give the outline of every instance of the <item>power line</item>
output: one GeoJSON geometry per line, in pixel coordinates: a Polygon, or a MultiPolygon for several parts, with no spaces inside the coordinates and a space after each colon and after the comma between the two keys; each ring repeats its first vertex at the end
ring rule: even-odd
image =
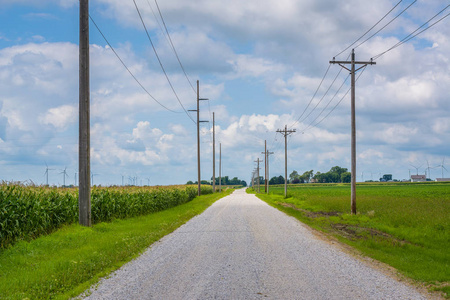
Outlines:
{"type": "MultiPolygon", "coordinates": [[[[300,120],[312,102],[321,86],[331,66],[331,64],[330,63],[319,85],[304,111],[303,111],[301,115],[289,128],[291,128],[296,124],[307,119],[317,107],[327,94],[342,71],[342,69],[338,72],[330,86],[329,86],[324,94],[321,99],[306,117],[301,120],[300,120]]],[[[350,53],[347,57],[347,60],[350,56],[350,53]]]]}
{"type": "Polygon", "coordinates": [[[342,69],[340,69],[338,73],[329,87],[324,94],[320,100],[311,111],[304,119],[305,120],[307,119],[318,106],[323,100],[328,93],[342,71],[342,69]]]}
{"type": "Polygon", "coordinates": [[[189,79],[184,67],[183,66],[181,62],[178,54],[173,44],[171,37],[169,33],[165,22],[158,4],[157,1],[158,0],[155,0],[155,5],[156,3],[157,8],[163,24],[171,45],[177,59],[182,70],[194,93],[196,93],[195,89],[189,79]]]}
{"type": "MultiPolygon", "coordinates": [[[[351,88],[349,88],[346,93],[342,96],[338,103],[329,111],[327,115],[326,115],[318,122],[312,126],[309,126],[303,130],[301,131],[303,132],[310,128],[315,127],[318,125],[328,117],[337,107],[343,100],[347,95],[350,92],[351,88]]],[[[361,72],[356,79],[356,83],[357,82],[364,72],[366,68],[367,67],[364,67],[361,72]]]]}
{"type": "Polygon", "coordinates": [[[361,43],[359,44],[355,47],[353,48],[355,49],[357,48],[366,42],[381,31],[382,30],[392,23],[395,20],[407,10],[415,3],[418,1],[416,0],[415,0],[408,6],[398,14],[389,22],[386,24],[380,29],[368,38],[361,43]]]}
{"type": "Polygon", "coordinates": [[[311,121],[309,125],[303,130],[302,131],[302,132],[308,129],[321,115],[329,105],[332,101],[335,98],[342,88],[347,81],[350,76],[350,73],[343,82],[339,88],[334,95],[322,110],[316,117],[315,119],[311,121]]]}
{"type": "Polygon", "coordinates": [[[333,86],[341,72],[342,72],[342,70],[341,68],[330,85],[324,94],[315,106],[309,113],[302,121],[305,121],[314,111],[323,100],[330,90],[332,86],[333,86]]]}
{"type": "Polygon", "coordinates": [[[110,48],[125,68],[133,78],[149,96],[156,102],[165,109],[174,113],[181,113],[170,109],[161,103],[152,95],[148,92],[148,91],[136,77],[127,66],[115,50],[114,48],[109,42],[92,17],[89,14],[89,17],[92,22],[99,32],[110,48]]]}
{"type": "Polygon", "coordinates": [[[147,3],[150,8],[155,19],[158,25],[158,26],[163,34],[163,35],[166,39],[168,43],[170,43],[168,39],[166,34],[164,34],[164,29],[162,27],[161,23],[158,18],[154,10],[149,1],[150,0],[147,0],[147,3]]]}
{"type": "Polygon", "coordinates": [[[388,52],[398,47],[412,39],[437,24],[450,15],[450,13],[449,13],[430,25],[417,33],[415,33],[419,30],[440,14],[446,10],[450,5],[447,5],[445,8],[440,11],[435,15],[411,33],[398,42],[396,44],[385,51],[371,58],[375,60],[382,56],[388,52]]]}
{"type": "Polygon", "coordinates": [[[149,40],[163,72],[175,96],[185,113],[191,120],[194,124],[196,123],[192,117],[189,114],[183,105],[178,96],[169,78],[161,61],[147,29],[139,9],[137,5],[135,0],[133,0],[134,3],[142,24],[149,40]]]}
{"type": "Polygon", "coordinates": [[[212,113],[211,112],[210,105],[210,101],[208,101],[208,106],[209,116],[210,122],[208,122],[210,135],[210,139],[212,137],[211,128],[211,124],[213,123],[211,117],[212,113]]]}
{"type": "MultiPolygon", "coordinates": [[[[333,57],[337,57],[338,56],[347,50],[351,47],[361,39],[367,34],[383,20],[403,1],[404,0],[401,0],[390,10],[377,22],[368,30],[361,36],[351,44],[343,50],[333,57]]],[[[377,31],[376,33],[367,39],[362,43],[357,46],[358,47],[372,37],[377,33],[380,31],[377,31]]],[[[383,28],[379,30],[381,31],[384,27],[383,28]]],[[[415,2],[418,0],[414,1],[415,2]]]]}
{"type": "Polygon", "coordinates": [[[321,86],[331,66],[331,64],[330,63],[323,77],[322,78],[320,83],[312,97],[309,102],[307,106],[304,110],[300,116],[289,128],[291,128],[297,124],[309,107],[317,93],[321,86]]]}

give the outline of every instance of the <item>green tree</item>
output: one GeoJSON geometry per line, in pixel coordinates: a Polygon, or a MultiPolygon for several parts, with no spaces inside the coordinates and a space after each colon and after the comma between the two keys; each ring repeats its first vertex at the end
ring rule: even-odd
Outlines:
{"type": "Polygon", "coordinates": [[[294,170],[289,176],[289,182],[292,183],[299,183],[299,177],[300,177],[297,171],[294,170]],[[294,182],[295,181],[297,182],[294,182]]]}
{"type": "Polygon", "coordinates": [[[309,183],[313,177],[313,172],[314,174],[313,170],[309,170],[311,171],[307,171],[303,173],[300,177],[301,180],[303,180],[303,182],[307,182],[309,183]]]}
{"type": "Polygon", "coordinates": [[[330,174],[330,182],[338,183],[336,182],[342,182],[341,177],[342,179],[341,175],[346,172],[348,172],[348,169],[346,168],[342,168],[338,166],[334,166],[336,167],[332,167],[329,172],[330,174]]]}
{"type": "Polygon", "coordinates": [[[344,183],[350,183],[351,181],[351,172],[345,172],[341,174],[341,182],[344,183]]]}
{"type": "Polygon", "coordinates": [[[299,175],[299,177],[295,177],[292,181],[291,179],[290,182],[291,184],[295,184],[304,183],[303,177],[302,179],[299,175]]]}
{"type": "Polygon", "coordinates": [[[269,181],[269,185],[285,184],[284,183],[284,177],[280,175],[280,176],[277,177],[277,176],[272,177],[269,181]]]}
{"type": "Polygon", "coordinates": [[[280,175],[279,177],[278,175],[278,184],[284,184],[285,182],[285,178],[284,177],[280,175]]]}

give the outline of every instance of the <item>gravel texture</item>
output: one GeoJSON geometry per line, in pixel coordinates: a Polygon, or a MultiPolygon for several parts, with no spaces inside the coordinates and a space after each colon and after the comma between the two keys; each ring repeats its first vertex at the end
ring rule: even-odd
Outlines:
{"type": "Polygon", "coordinates": [[[194,218],[174,232],[154,244],[141,256],[127,264],[107,278],[102,280],[87,299],[427,299],[413,288],[395,280],[315,236],[306,226],[272,207],[242,189],[216,202],[202,214],[194,218]]]}

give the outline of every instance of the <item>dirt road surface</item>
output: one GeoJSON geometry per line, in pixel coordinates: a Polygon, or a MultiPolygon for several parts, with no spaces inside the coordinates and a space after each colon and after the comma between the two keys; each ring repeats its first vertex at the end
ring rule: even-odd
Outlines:
{"type": "Polygon", "coordinates": [[[174,232],[156,243],[137,259],[125,265],[108,278],[102,281],[87,299],[298,299],[427,299],[411,287],[392,278],[319,238],[303,224],[266,204],[253,195],[245,193],[245,190],[237,190],[231,195],[216,202],[202,214],[194,218],[174,232]]]}

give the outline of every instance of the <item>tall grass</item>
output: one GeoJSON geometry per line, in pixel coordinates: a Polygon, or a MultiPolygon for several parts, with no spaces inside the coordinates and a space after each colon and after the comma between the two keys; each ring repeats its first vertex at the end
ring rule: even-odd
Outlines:
{"type": "MultiPolygon", "coordinates": [[[[20,239],[29,240],[51,232],[65,224],[70,224],[78,221],[78,189],[63,189],[43,187],[28,187],[4,184],[0,187],[0,248],[5,248],[20,239]]],[[[191,201],[197,194],[197,190],[194,186],[179,186],[152,188],[142,187],[131,187],[93,188],[91,194],[91,214],[93,223],[137,216],[160,211],[191,201]]],[[[202,186],[202,194],[209,194],[213,190],[208,186],[202,186]]]]}

